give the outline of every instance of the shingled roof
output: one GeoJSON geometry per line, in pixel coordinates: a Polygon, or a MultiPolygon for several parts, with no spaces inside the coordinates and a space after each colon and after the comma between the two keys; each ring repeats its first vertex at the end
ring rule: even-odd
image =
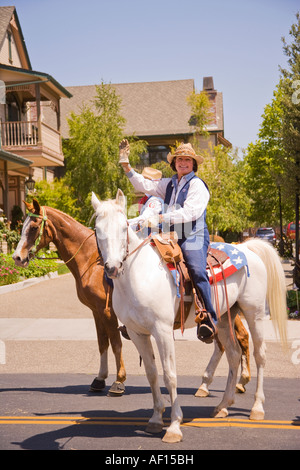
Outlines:
{"type": "Polygon", "coordinates": [[[5,37],[9,23],[15,10],[15,6],[8,6],[6,7],[0,7],[0,49],[2,43],[5,38],[5,37]]]}
{"type": "MultiPolygon", "coordinates": [[[[117,95],[121,97],[122,103],[122,114],[126,120],[125,134],[129,135],[134,134],[140,137],[185,134],[190,134],[192,129],[188,122],[191,116],[190,108],[187,102],[187,97],[194,89],[194,79],[186,79],[184,80],[115,84],[110,85],[115,88],[117,95]]],[[[61,101],[61,133],[64,138],[68,138],[68,126],[67,119],[72,111],[78,114],[81,112],[81,106],[86,103],[94,110],[92,101],[95,99],[96,94],[95,86],[80,86],[66,87],[73,97],[68,100],[61,101]]],[[[223,116],[222,93],[216,92],[216,97],[214,107],[216,111],[216,118],[210,130],[223,131],[223,116]]]]}
{"type": "Polygon", "coordinates": [[[27,64],[29,69],[31,69],[31,65],[27,49],[22,31],[21,27],[16,10],[15,6],[5,6],[0,8],[0,50],[5,39],[8,27],[14,14],[15,22],[16,20],[17,29],[21,39],[23,49],[27,64]]]}

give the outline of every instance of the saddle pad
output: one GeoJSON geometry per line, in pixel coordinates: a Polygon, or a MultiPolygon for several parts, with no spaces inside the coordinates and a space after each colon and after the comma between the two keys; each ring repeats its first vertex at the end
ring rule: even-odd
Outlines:
{"type": "MultiPolygon", "coordinates": [[[[219,264],[213,267],[215,277],[217,282],[221,281],[223,278],[223,271],[224,271],[225,278],[227,278],[243,267],[247,267],[247,274],[249,278],[249,271],[247,261],[245,254],[234,245],[225,243],[219,243],[215,242],[210,244],[211,247],[219,251],[225,252],[227,256],[226,260],[223,264],[223,270],[222,270],[219,264]]],[[[177,297],[180,297],[179,288],[179,274],[172,263],[168,263],[167,265],[173,277],[174,282],[177,288],[177,297]]],[[[207,268],[207,274],[211,285],[213,282],[213,278],[211,272],[209,268],[207,268]]]]}
{"type": "MultiPolygon", "coordinates": [[[[243,267],[247,267],[247,274],[249,278],[249,273],[247,261],[245,254],[234,245],[226,243],[215,242],[211,244],[212,248],[225,252],[227,255],[227,259],[223,264],[223,268],[226,279],[228,277],[243,267]]],[[[214,272],[217,282],[223,280],[223,272],[220,266],[214,266],[214,272]]],[[[213,283],[213,279],[209,268],[207,272],[209,279],[211,285],[213,283]]]]}

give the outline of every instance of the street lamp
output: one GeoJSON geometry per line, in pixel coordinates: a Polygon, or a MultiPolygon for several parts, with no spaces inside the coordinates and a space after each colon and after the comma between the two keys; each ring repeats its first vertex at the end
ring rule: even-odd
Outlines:
{"type": "Polygon", "coordinates": [[[32,177],[31,174],[27,180],[25,180],[25,185],[28,191],[33,191],[33,190],[35,186],[35,179],[34,181],[32,177]]]}

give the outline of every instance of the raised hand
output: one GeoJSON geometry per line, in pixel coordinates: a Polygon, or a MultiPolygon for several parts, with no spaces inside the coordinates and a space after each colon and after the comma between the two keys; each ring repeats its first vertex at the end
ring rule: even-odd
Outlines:
{"type": "Polygon", "coordinates": [[[130,152],[130,147],[129,143],[127,139],[123,139],[119,145],[119,163],[121,164],[125,163],[129,163],[129,157],[128,159],[130,152]]]}

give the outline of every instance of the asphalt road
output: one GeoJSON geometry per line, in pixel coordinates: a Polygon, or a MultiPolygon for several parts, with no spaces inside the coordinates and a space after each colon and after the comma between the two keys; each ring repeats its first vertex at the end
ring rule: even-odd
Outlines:
{"type": "MultiPolygon", "coordinates": [[[[267,357],[264,386],[266,398],[265,408],[266,414],[264,422],[253,422],[248,419],[254,398],[256,370],[253,357],[251,363],[252,379],[245,394],[236,396],[236,402],[230,409],[229,417],[224,420],[212,420],[209,415],[221,399],[226,384],[227,366],[225,356],[220,362],[212,385],[210,397],[204,399],[193,397],[201,382],[201,378],[212,352],[212,346],[203,344],[196,340],[194,331],[190,330],[177,334],[175,343],[178,378],[178,394],[184,417],[182,442],[171,446],[161,442],[162,435],[150,435],[143,431],[152,411],[152,398],[143,368],[139,364],[139,357],[131,342],[124,340],[124,355],[127,372],[126,393],[120,398],[109,397],[106,392],[115,378],[114,356],[109,352],[109,373],[106,390],[100,394],[89,393],[89,385],[97,374],[99,363],[95,330],[91,312],[78,301],[75,291],[75,282],[70,274],[55,279],[47,280],[23,289],[0,294],[0,449],[59,449],[104,450],[104,459],[116,450],[132,453],[142,450],[179,453],[188,458],[187,450],[197,462],[201,449],[300,449],[300,329],[300,322],[289,320],[289,349],[285,354],[276,340],[270,321],[266,319],[267,357]]],[[[160,376],[166,408],[165,416],[167,425],[170,414],[169,398],[160,376]]],[[[291,282],[290,269],[286,269],[287,282],[291,282]]],[[[163,461],[147,463],[168,463],[163,461]]]]}
{"type": "MultiPolygon", "coordinates": [[[[265,403],[266,420],[261,422],[249,421],[249,414],[253,401],[255,381],[250,382],[246,394],[236,396],[236,403],[231,407],[228,419],[218,420],[210,418],[210,414],[221,398],[226,381],[225,377],[216,377],[211,390],[211,396],[205,399],[193,397],[199,383],[196,376],[179,376],[178,381],[178,394],[184,417],[182,442],[172,445],[161,442],[163,434],[151,435],[145,432],[146,423],[152,412],[152,398],[147,381],[144,376],[130,375],[126,384],[126,394],[119,398],[108,397],[106,391],[100,394],[90,393],[87,384],[90,377],[84,374],[6,374],[1,377],[1,388],[0,449],[17,450],[94,450],[111,451],[118,450],[118,455],[123,451],[131,451],[133,456],[138,451],[155,450],[162,454],[168,451],[183,453],[189,450],[195,455],[202,450],[275,450],[300,449],[300,422],[299,379],[266,379],[265,383],[266,405],[265,403]]],[[[166,405],[165,424],[169,423],[170,413],[169,396],[161,381],[163,397],[166,405]]],[[[109,377],[108,381],[109,385],[114,377],[109,377]]]]}

